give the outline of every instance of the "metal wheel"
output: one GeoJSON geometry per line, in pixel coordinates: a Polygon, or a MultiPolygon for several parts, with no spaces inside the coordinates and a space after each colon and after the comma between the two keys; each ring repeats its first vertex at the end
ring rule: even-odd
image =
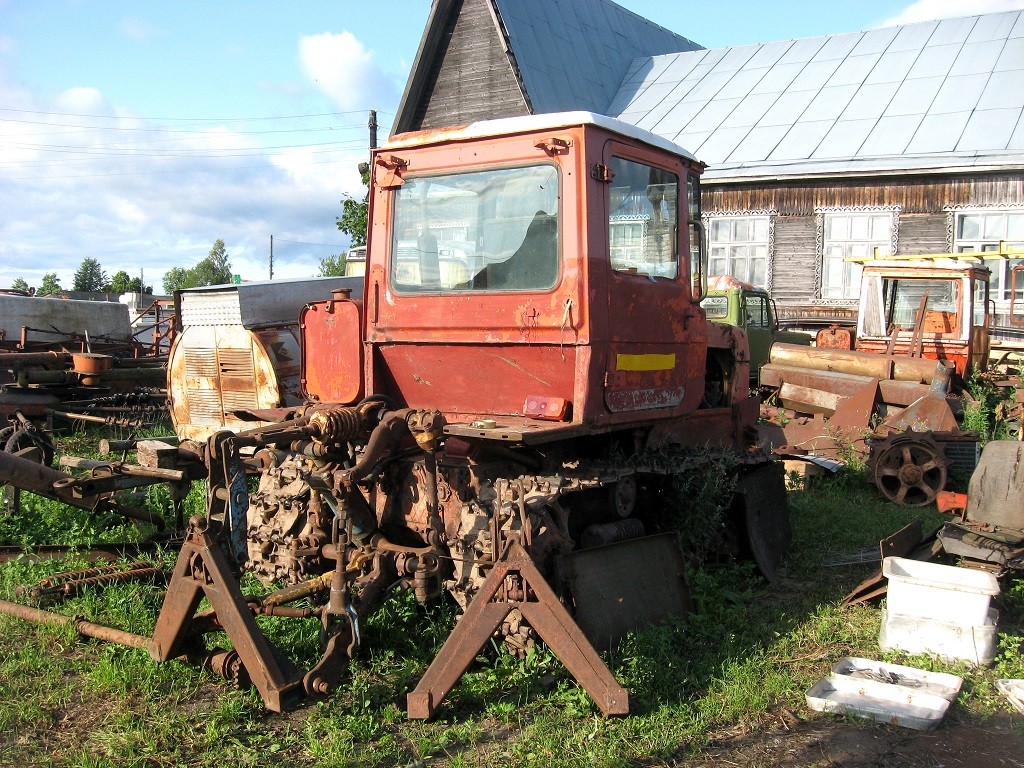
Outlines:
{"type": "Polygon", "coordinates": [[[869,465],[875,485],[887,499],[902,506],[915,507],[923,506],[933,502],[946,483],[948,462],[942,449],[928,433],[907,433],[892,436],[872,447],[869,465]]]}

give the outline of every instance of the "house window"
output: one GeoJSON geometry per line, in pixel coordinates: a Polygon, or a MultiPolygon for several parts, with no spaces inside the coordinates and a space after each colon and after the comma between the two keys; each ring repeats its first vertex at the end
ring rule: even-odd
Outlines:
{"type": "Polygon", "coordinates": [[[609,164],[614,180],[610,188],[609,231],[609,253],[612,270],[632,274],[676,278],[678,270],[679,177],[670,171],[614,156],[609,164]]]}
{"type": "Polygon", "coordinates": [[[769,216],[717,216],[710,219],[709,236],[709,275],[728,275],[760,287],[766,286],[769,245],[769,216]]]}
{"type": "Polygon", "coordinates": [[[859,297],[862,264],[846,260],[852,258],[871,258],[878,251],[879,255],[888,255],[892,248],[892,213],[872,212],[847,212],[825,213],[823,225],[821,297],[825,299],[855,299],[859,297]]]}
{"type": "MultiPolygon", "coordinates": [[[[954,251],[958,253],[1000,251],[1000,241],[1009,249],[1024,249],[1024,211],[974,211],[957,213],[956,218],[954,251]]],[[[1024,259],[985,260],[992,273],[990,295],[997,300],[1011,300],[1011,286],[1010,275],[1013,267],[1024,263],[1024,259]]],[[[1018,290],[1017,301],[1024,297],[1018,290]]]]}
{"type": "Polygon", "coordinates": [[[613,264],[635,264],[642,261],[644,241],[644,223],[640,221],[616,221],[611,223],[610,230],[610,256],[613,264]]]}

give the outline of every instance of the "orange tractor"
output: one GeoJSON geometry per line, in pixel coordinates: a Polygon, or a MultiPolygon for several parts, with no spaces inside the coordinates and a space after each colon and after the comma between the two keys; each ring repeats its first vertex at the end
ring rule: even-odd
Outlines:
{"type": "Polygon", "coordinates": [[[341,291],[305,306],[299,319],[305,405],[233,414],[260,424],[249,431],[217,433],[195,451],[208,465],[208,515],[193,519],[149,647],[155,658],[198,657],[251,678],[270,709],[284,709],[299,697],[328,694],[341,680],[368,616],[398,588],[409,588],[421,602],[449,592],[466,612],[408,701],[410,717],[430,717],[486,641],[496,636],[517,653],[544,639],[607,715],[628,712],[628,697],[595,651],[642,622],[685,611],[689,598],[679,537],[652,516],[670,475],[701,471],[710,453],[730,456],[735,491],[728,514],[732,550],[752,555],[765,576],[772,579],[790,537],[781,464],[753,449],[759,404],[749,395],[749,346],[742,330],[708,322],[698,302],[704,273],[699,206],[700,163],[680,147],[630,125],[586,112],[489,121],[455,129],[400,135],[371,155],[370,233],[362,300],[341,291]],[[324,657],[310,670],[295,669],[260,632],[253,617],[261,613],[320,619],[324,657]],[[204,651],[201,634],[216,628],[227,630],[238,656],[228,660],[204,651]],[[242,595],[236,576],[246,570],[281,588],[259,599],[242,595]],[[209,598],[214,611],[196,614],[202,596],[209,598]]]}

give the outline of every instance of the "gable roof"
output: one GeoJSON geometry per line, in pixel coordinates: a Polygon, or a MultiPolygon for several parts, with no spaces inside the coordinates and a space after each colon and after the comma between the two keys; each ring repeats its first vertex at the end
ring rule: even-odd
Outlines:
{"type": "Polygon", "coordinates": [[[708,165],[707,180],[826,175],[841,173],[891,173],[940,168],[961,170],[1024,165],[1024,12],[1017,11],[903,25],[855,33],[646,57],[634,61],[606,112],[684,146],[708,165]]]}
{"type": "MultiPolygon", "coordinates": [[[[580,110],[605,113],[631,63],[639,57],[653,56],[670,52],[698,50],[701,46],[607,0],[479,0],[489,8],[490,25],[471,4],[471,0],[435,0],[397,113],[392,134],[419,129],[425,101],[432,98],[439,65],[457,66],[444,61],[460,14],[474,12],[475,33],[490,38],[492,45],[499,45],[522,94],[521,107],[503,105],[504,112],[519,109],[525,114],[580,110]]],[[[472,116],[482,120],[493,115],[480,113],[472,116]]],[[[463,114],[453,121],[466,122],[463,114]]],[[[475,73],[466,72],[467,79],[472,80],[475,73]]]]}
{"type": "Polygon", "coordinates": [[[579,110],[604,113],[615,94],[624,75],[635,58],[702,49],[699,45],[607,0],[493,0],[504,28],[533,113],[579,110]]]}

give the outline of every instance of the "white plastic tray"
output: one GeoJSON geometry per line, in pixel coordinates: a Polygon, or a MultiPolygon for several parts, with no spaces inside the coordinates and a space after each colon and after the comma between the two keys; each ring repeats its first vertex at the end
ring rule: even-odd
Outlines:
{"type": "Polygon", "coordinates": [[[934,730],[943,719],[950,704],[948,700],[940,696],[901,686],[864,679],[852,678],[847,675],[832,675],[818,681],[805,694],[807,705],[817,711],[849,715],[919,730],[934,730]]]}
{"type": "Polygon", "coordinates": [[[997,682],[997,688],[1008,700],[1017,711],[1024,714],[1024,680],[1020,679],[999,679],[997,682]]]}
{"type": "Polygon", "coordinates": [[[940,696],[950,702],[956,699],[962,684],[962,678],[952,674],[927,671],[912,667],[883,662],[857,657],[843,657],[832,668],[833,675],[844,675],[854,679],[866,679],[914,689],[920,692],[940,696]]]}

